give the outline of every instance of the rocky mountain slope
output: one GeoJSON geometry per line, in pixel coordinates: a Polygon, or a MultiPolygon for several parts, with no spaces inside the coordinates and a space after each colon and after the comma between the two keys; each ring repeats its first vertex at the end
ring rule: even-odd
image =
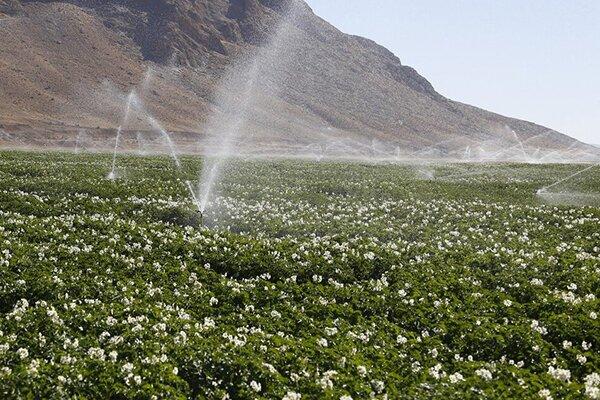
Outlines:
{"type": "MultiPolygon", "coordinates": [[[[296,144],[309,144],[325,137],[344,138],[414,151],[433,145],[440,151],[481,148],[482,144],[528,142],[538,147],[561,148],[574,147],[573,139],[536,124],[509,118],[450,100],[437,93],[428,81],[386,49],[367,39],[344,34],[314,14],[306,4],[289,0],[68,0],[58,1],[0,0],[0,131],[31,144],[72,145],[74,135],[83,129],[98,140],[110,140],[122,120],[125,96],[134,87],[143,99],[144,108],[180,141],[193,142],[211,134],[208,121],[222,113],[215,95],[230,72],[230,67],[271,46],[273,35],[280,35],[277,52],[264,58],[250,96],[248,118],[244,122],[243,135],[296,144]]],[[[128,125],[127,131],[151,129],[145,119],[137,114],[128,125]]]]}

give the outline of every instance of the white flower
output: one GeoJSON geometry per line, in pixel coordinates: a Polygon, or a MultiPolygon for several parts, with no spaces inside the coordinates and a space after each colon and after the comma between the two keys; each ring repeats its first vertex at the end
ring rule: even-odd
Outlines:
{"type": "Polygon", "coordinates": [[[464,381],[464,379],[463,375],[458,372],[455,373],[449,376],[450,382],[453,384],[457,383],[461,381],[464,381]]]}
{"type": "Polygon", "coordinates": [[[91,347],[93,348],[91,348],[88,349],[87,354],[92,358],[104,361],[105,357],[105,353],[104,349],[91,347]]]}
{"type": "Polygon", "coordinates": [[[562,344],[563,348],[564,349],[566,350],[571,349],[572,345],[572,342],[564,340],[562,344]]]}
{"type": "Polygon", "coordinates": [[[333,336],[337,334],[338,333],[338,329],[335,327],[330,328],[326,327],[325,330],[326,335],[329,336],[333,336]]]}
{"type": "Polygon", "coordinates": [[[348,395],[344,395],[340,397],[340,400],[352,400],[354,399],[350,396],[348,395]]]}
{"type": "Polygon", "coordinates": [[[513,306],[511,305],[513,304],[512,301],[507,299],[508,300],[504,300],[503,304],[507,307],[513,306]]]}
{"type": "Polygon", "coordinates": [[[17,355],[22,359],[24,359],[28,357],[29,355],[29,353],[27,349],[23,348],[19,348],[17,351],[17,355]]]}
{"type": "Polygon", "coordinates": [[[254,380],[250,382],[250,386],[252,390],[258,393],[261,391],[262,387],[262,385],[254,380]]]}
{"type": "Polygon", "coordinates": [[[586,396],[590,398],[591,399],[596,400],[600,399],[600,388],[596,387],[586,386],[585,389],[586,396]]]}
{"type": "Polygon", "coordinates": [[[133,379],[134,379],[134,382],[138,385],[140,385],[142,381],[142,379],[139,375],[135,375],[133,379]]]}
{"type": "Polygon", "coordinates": [[[475,371],[475,374],[485,380],[492,380],[493,377],[491,372],[488,370],[484,368],[482,368],[475,371]]]}
{"type": "Polygon", "coordinates": [[[433,367],[432,366],[429,370],[430,377],[431,376],[436,379],[439,379],[445,376],[446,375],[444,371],[442,371],[442,365],[438,363],[438,364],[433,367]]]}
{"type": "Polygon", "coordinates": [[[209,301],[209,304],[212,306],[214,306],[218,304],[219,302],[217,298],[213,297],[211,297],[209,301]]]}
{"type": "Polygon", "coordinates": [[[333,387],[333,382],[329,376],[325,375],[318,381],[318,383],[322,388],[324,390],[332,389],[333,387]]]}
{"type": "Polygon", "coordinates": [[[405,337],[401,335],[398,335],[396,339],[397,343],[401,345],[406,344],[408,341],[409,340],[405,337]]]}
{"type": "Polygon", "coordinates": [[[589,375],[587,375],[584,379],[585,385],[588,386],[596,386],[600,385],[600,375],[597,373],[593,373],[589,375]]]}
{"type": "Polygon", "coordinates": [[[62,357],[61,355],[60,363],[65,364],[73,364],[76,360],[76,359],[68,355],[63,355],[62,357]]]}
{"type": "Polygon", "coordinates": [[[581,355],[577,355],[577,361],[582,365],[583,365],[587,362],[587,358],[585,356],[581,355]]]}
{"type": "Polygon", "coordinates": [[[539,323],[540,322],[536,320],[532,320],[531,326],[532,330],[533,330],[541,334],[542,335],[546,335],[547,333],[547,329],[539,323]]]}
{"type": "Polygon", "coordinates": [[[35,376],[38,372],[38,370],[40,363],[38,360],[32,360],[29,366],[28,367],[28,373],[35,376]]]}
{"type": "Polygon", "coordinates": [[[416,373],[422,370],[421,364],[417,361],[416,361],[411,364],[411,370],[416,373]]]}
{"type": "Polygon", "coordinates": [[[267,363],[263,363],[263,366],[272,374],[277,374],[278,372],[276,368],[271,364],[267,363]]]}
{"type": "Polygon", "coordinates": [[[372,382],[371,380],[371,385],[374,391],[378,394],[379,394],[383,392],[385,388],[385,386],[384,382],[377,380],[373,380],[372,382]]]}
{"type": "Polygon", "coordinates": [[[319,338],[321,339],[318,339],[317,344],[318,344],[322,347],[328,347],[328,343],[327,339],[323,338],[319,338]]]}
{"type": "Polygon", "coordinates": [[[545,400],[553,400],[550,390],[546,389],[543,389],[538,392],[539,397],[540,397],[545,400]]]}
{"type": "Polygon", "coordinates": [[[357,371],[359,375],[359,376],[364,378],[367,374],[367,368],[364,366],[359,366],[357,367],[357,371]]]}
{"type": "Polygon", "coordinates": [[[376,255],[372,252],[368,252],[364,254],[364,258],[368,260],[372,260],[374,259],[376,255]]]}
{"type": "Polygon", "coordinates": [[[590,312],[589,316],[592,320],[596,320],[597,318],[597,313],[592,311],[593,312],[590,312]]]}
{"type": "Polygon", "coordinates": [[[571,376],[571,372],[569,370],[565,369],[555,368],[551,366],[548,369],[548,373],[554,378],[558,380],[566,382],[570,381],[571,376]]]}
{"type": "Polygon", "coordinates": [[[131,373],[134,367],[132,363],[125,363],[121,368],[121,370],[122,372],[131,373]]]}
{"type": "Polygon", "coordinates": [[[600,399],[600,389],[598,386],[600,383],[600,375],[597,373],[593,373],[588,375],[584,378],[585,390],[586,395],[590,398],[595,400],[600,399]]]}
{"type": "Polygon", "coordinates": [[[173,375],[178,375],[179,370],[178,369],[177,367],[174,367],[172,371],[173,375]]]}
{"type": "Polygon", "coordinates": [[[282,400],[301,400],[301,394],[292,391],[288,391],[284,397],[283,396],[282,400]]]}
{"type": "Polygon", "coordinates": [[[583,343],[582,341],[582,346],[583,350],[587,351],[591,349],[592,348],[592,344],[591,343],[587,343],[585,340],[583,343]]]}

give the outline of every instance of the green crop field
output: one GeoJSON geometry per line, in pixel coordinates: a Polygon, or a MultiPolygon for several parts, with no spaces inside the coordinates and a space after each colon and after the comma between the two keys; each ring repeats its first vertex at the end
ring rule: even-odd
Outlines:
{"type": "Polygon", "coordinates": [[[184,182],[197,180],[202,160],[182,157],[183,171],[173,168],[169,157],[118,156],[118,180],[106,180],[112,160],[108,155],[0,151],[0,398],[55,399],[339,399],[561,399],[600,398],[600,201],[600,166],[554,187],[540,196],[536,192],[583,169],[582,165],[458,164],[403,165],[331,162],[239,160],[227,166],[202,224],[184,182]]]}

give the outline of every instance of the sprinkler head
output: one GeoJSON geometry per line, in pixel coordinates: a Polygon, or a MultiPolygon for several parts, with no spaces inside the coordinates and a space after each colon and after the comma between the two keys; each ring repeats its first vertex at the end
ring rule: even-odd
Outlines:
{"type": "Polygon", "coordinates": [[[199,220],[199,224],[202,225],[203,225],[204,219],[204,215],[200,208],[199,207],[196,211],[196,214],[199,220]]]}

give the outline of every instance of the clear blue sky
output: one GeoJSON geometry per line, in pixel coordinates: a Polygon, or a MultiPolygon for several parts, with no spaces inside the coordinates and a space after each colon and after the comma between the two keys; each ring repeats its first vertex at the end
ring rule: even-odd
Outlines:
{"type": "Polygon", "coordinates": [[[415,68],[430,81],[439,92],[450,98],[507,115],[539,123],[571,135],[586,142],[600,144],[600,0],[306,0],[316,13],[343,31],[372,39],[394,52],[404,64],[415,68]]]}

